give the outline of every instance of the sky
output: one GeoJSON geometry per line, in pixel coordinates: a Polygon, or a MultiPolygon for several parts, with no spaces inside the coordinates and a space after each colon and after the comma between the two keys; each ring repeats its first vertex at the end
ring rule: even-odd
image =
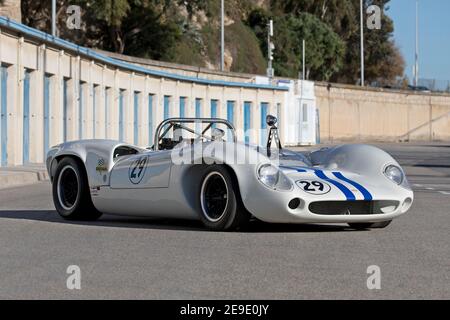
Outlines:
{"type": "MultiPolygon", "coordinates": [[[[450,80],[450,0],[419,0],[419,78],[446,80],[450,80]]],[[[385,13],[392,18],[394,22],[394,38],[401,51],[406,62],[405,74],[412,80],[412,70],[414,63],[415,39],[415,14],[416,0],[391,0],[388,5],[389,9],[385,13]]]]}

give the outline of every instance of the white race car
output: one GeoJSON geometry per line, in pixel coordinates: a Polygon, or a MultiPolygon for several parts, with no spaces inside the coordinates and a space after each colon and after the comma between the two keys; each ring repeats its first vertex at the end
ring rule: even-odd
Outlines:
{"type": "Polygon", "coordinates": [[[365,228],[385,227],[395,218],[407,212],[413,203],[413,193],[399,164],[387,153],[375,147],[367,145],[343,145],[311,152],[295,152],[282,148],[278,138],[275,117],[267,116],[269,130],[267,146],[263,148],[237,142],[234,126],[224,119],[184,118],[173,118],[163,121],[156,130],[153,147],[146,149],[112,140],[85,140],[63,143],[52,148],[47,154],[47,167],[53,186],[53,197],[55,206],[59,214],[66,219],[97,219],[103,213],[125,215],[193,219],[201,220],[207,228],[215,230],[229,230],[239,228],[253,217],[269,223],[346,223],[356,229],[365,228]],[[225,132],[217,126],[225,126],[231,141],[225,141],[225,132]],[[270,148],[273,141],[277,143],[277,148],[270,148]]]}

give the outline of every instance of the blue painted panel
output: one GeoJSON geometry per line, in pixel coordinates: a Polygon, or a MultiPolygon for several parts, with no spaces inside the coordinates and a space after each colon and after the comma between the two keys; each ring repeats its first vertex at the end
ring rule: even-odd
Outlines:
{"type": "MultiPolygon", "coordinates": [[[[211,113],[210,118],[217,118],[217,102],[219,101],[215,100],[211,100],[211,113]]],[[[216,124],[214,124],[210,127],[213,128],[217,127],[216,126],[216,124]]]]}
{"type": "Polygon", "coordinates": [[[250,141],[250,133],[249,131],[251,127],[251,102],[244,102],[244,141],[245,143],[249,143],[250,141]]]}
{"type": "Polygon", "coordinates": [[[217,100],[211,100],[211,118],[216,118],[217,116],[217,100]]]}
{"type": "Polygon", "coordinates": [[[261,124],[260,129],[261,127],[260,136],[260,143],[263,147],[266,144],[267,140],[267,127],[266,118],[268,110],[268,103],[262,102],[260,108],[261,119],[261,124]]]}
{"type": "Polygon", "coordinates": [[[153,134],[153,95],[150,94],[148,97],[148,124],[149,144],[152,144],[153,134]]]}
{"type": "Polygon", "coordinates": [[[139,130],[138,126],[139,120],[139,92],[134,92],[134,113],[133,122],[134,140],[134,144],[137,145],[138,144],[139,136],[139,130]]]}
{"type": "Polygon", "coordinates": [[[25,70],[24,74],[23,85],[23,164],[29,163],[29,152],[30,130],[30,71],[25,70]]]}
{"type": "Polygon", "coordinates": [[[109,113],[108,115],[109,105],[109,97],[108,92],[109,88],[105,88],[104,96],[105,100],[104,99],[105,103],[104,108],[105,108],[104,112],[105,116],[105,124],[104,122],[105,130],[105,137],[107,140],[108,136],[108,131],[109,127],[108,123],[108,119],[109,113]]]}
{"type": "Polygon", "coordinates": [[[124,92],[125,91],[121,90],[119,92],[119,140],[122,141],[123,141],[124,137],[124,92]]]}
{"type": "Polygon", "coordinates": [[[83,84],[81,81],[79,84],[79,95],[78,99],[79,105],[79,117],[78,122],[79,122],[78,126],[79,130],[78,135],[80,140],[81,139],[83,138],[83,115],[83,84]]]}
{"type": "MultiPolygon", "coordinates": [[[[195,117],[198,118],[202,117],[201,102],[202,100],[200,98],[196,98],[195,101],[195,117]]],[[[201,125],[200,123],[196,123],[195,128],[195,129],[198,133],[201,129],[201,125]]]]}
{"type": "Polygon", "coordinates": [[[185,117],[185,111],[186,97],[180,97],[180,102],[179,100],[180,105],[179,116],[181,117],[185,117]]]}
{"type": "Polygon", "coordinates": [[[164,96],[164,119],[166,119],[170,117],[170,96],[164,96]]]}
{"type": "MultiPolygon", "coordinates": [[[[227,120],[233,124],[234,124],[234,110],[235,102],[233,101],[227,101],[227,120]]],[[[228,128],[227,131],[227,137],[228,141],[231,141],[232,139],[232,134],[228,128]]]]}
{"type": "Polygon", "coordinates": [[[202,116],[201,107],[201,99],[197,98],[196,97],[195,104],[195,117],[199,117],[198,118],[202,116]]]}
{"type": "Polygon", "coordinates": [[[67,132],[68,118],[67,114],[68,108],[68,79],[63,79],[63,125],[63,141],[66,142],[67,140],[67,132]]]}
{"type": "Polygon", "coordinates": [[[7,134],[7,90],[8,72],[7,67],[2,65],[0,74],[1,80],[0,78],[1,83],[0,87],[1,93],[0,123],[0,127],[1,149],[1,165],[6,167],[8,158],[7,153],[7,143],[8,139],[7,134]]]}
{"type": "Polygon", "coordinates": [[[44,74],[44,113],[43,111],[44,119],[44,155],[46,155],[49,149],[50,125],[50,98],[51,94],[50,89],[51,91],[50,85],[51,79],[50,81],[50,76],[46,74],[45,76],[44,74]]]}
{"type": "Polygon", "coordinates": [[[92,109],[93,115],[92,119],[93,127],[93,137],[95,140],[96,136],[96,87],[94,84],[92,87],[92,96],[93,102],[92,100],[93,111],[92,109]]]}

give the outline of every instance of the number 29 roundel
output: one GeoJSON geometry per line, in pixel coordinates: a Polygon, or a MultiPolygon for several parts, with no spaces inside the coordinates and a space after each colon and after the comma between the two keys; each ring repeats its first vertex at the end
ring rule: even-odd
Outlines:
{"type": "Polygon", "coordinates": [[[142,180],[145,174],[146,169],[146,165],[148,160],[147,156],[143,156],[133,161],[129,169],[129,180],[134,184],[139,184],[142,180]]]}
{"type": "Polygon", "coordinates": [[[302,190],[308,193],[316,195],[322,195],[328,193],[331,189],[330,185],[323,181],[313,180],[300,180],[296,181],[296,183],[302,190]]]}

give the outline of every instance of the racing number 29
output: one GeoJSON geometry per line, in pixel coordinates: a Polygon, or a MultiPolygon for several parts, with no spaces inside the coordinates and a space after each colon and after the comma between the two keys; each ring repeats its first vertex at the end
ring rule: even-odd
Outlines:
{"type": "Polygon", "coordinates": [[[299,183],[302,185],[304,190],[309,192],[324,191],[324,185],[322,182],[318,181],[300,181],[299,183]]]}

